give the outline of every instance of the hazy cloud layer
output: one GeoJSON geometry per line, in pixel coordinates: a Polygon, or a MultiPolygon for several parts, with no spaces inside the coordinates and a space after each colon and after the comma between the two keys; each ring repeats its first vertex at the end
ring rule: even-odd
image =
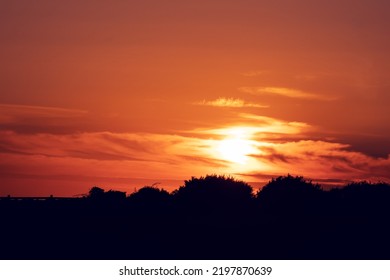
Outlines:
{"type": "Polygon", "coordinates": [[[240,117],[248,120],[247,126],[231,126],[209,129],[199,129],[191,131],[190,136],[170,134],[124,133],[103,132],[66,134],[61,135],[44,133],[24,134],[11,131],[0,131],[0,162],[1,170],[0,175],[5,178],[26,178],[30,176],[46,180],[47,176],[69,176],[73,178],[88,176],[99,178],[141,178],[184,179],[191,175],[198,176],[212,173],[237,175],[249,181],[263,180],[269,174],[275,175],[296,174],[330,183],[344,182],[350,180],[390,180],[390,158],[376,158],[351,150],[349,145],[335,142],[309,140],[311,127],[304,123],[284,121],[262,116],[244,114],[240,117]],[[221,147],[227,144],[233,153],[240,153],[240,148],[245,148],[242,162],[231,162],[226,150],[221,153],[221,147]],[[297,137],[297,141],[290,137],[297,137]]]}
{"type": "MultiPolygon", "coordinates": [[[[0,130],[1,176],[5,178],[34,178],[34,180],[66,176],[73,178],[88,176],[99,178],[142,178],[185,179],[191,175],[200,176],[210,173],[227,174],[234,174],[250,181],[262,180],[269,175],[283,175],[289,173],[305,176],[332,184],[358,179],[390,181],[390,161],[388,156],[384,158],[376,158],[354,150],[349,144],[338,143],[336,137],[332,140],[315,140],[319,129],[307,123],[283,120],[261,115],[245,113],[237,113],[235,120],[223,126],[212,125],[207,128],[198,128],[176,133],[120,133],[107,131],[62,133],[34,132],[26,133],[8,129],[0,130]]],[[[85,115],[84,111],[29,106],[25,107],[2,105],[4,109],[1,115],[13,117],[12,122],[15,126],[36,116],[42,119],[56,120],[61,123],[55,116],[63,118],[85,115]]]]}

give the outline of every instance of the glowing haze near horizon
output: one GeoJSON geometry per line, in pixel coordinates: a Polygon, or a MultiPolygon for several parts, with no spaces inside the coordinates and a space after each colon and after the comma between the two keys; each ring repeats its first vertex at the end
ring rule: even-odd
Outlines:
{"type": "Polygon", "coordinates": [[[251,182],[264,182],[275,176],[288,174],[302,175],[322,183],[335,184],[356,180],[390,181],[389,77],[390,71],[389,2],[378,0],[335,1],[283,0],[146,1],[43,1],[13,0],[0,3],[0,195],[70,195],[84,193],[94,185],[131,192],[135,187],[160,181],[163,188],[177,188],[184,179],[209,174],[226,174],[251,182]]]}

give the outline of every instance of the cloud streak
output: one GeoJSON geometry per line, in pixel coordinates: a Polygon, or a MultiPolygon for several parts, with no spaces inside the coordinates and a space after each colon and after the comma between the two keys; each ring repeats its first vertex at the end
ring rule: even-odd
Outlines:
{"type": "Polygon", "coordinates": [[[195,138],[164,134],[129,133],[96,132],[68,134],[63,135],[43,133],[29,134],[18,133],[10,131],[0,131],[0,152],[5,153],[28,155],[36,155],[48,157],[62,157],[97,160],[112,160],[119,161],[126,160],[131,161],[168,162],[173,160],[177,155],[186,154],[199,153],[199,141],[195,138]]]}
{"type": "Polygon", "coordinates": [[[209,101],[203,100],[204,101],[193,103],[196,105],[200,105],[218,107],[243,108],[246,107],[263,108],[267,108],[270,106],[254,103],[249,103],[241,99],[237,98],[226,98],[222,97],[217,99],[209,101]]]}
{"type": "Polygon", "coordinates": [[[296,89],[281,87],[242,87],[238,89],[242,92],[247,93],[249,93],[255,95],[277,95],[291,98],[308,99],[329,101],[335,99],[335,97],[321,95],[296,89]]]}
{"type": "Polygon", "coordinates": [[[239,113],[239,121],[229,123],[222,127],[198,128],[189,131],[185,131],[182,133],[187,133],[196,137],[212,137],[220,140],[229,137],[237,137],[249,139],[252,139],[262,144],[269,143],[294,140],[299,139],[303,139],[315,129],[311,126],[302,122],[291,122],[259,115],[244,113],[239,113]]]}
{"type": "Polygon", "coordinates": [[[32,133],[43,132],[58,133],[60,134],[68,132],[71,130],[81,130],[81,126],[90,120],[90,115],[88,111],[68,108],[23,105],[13,104],[0,104],[0,130],[18,131],[22,133],[32,133]]]}

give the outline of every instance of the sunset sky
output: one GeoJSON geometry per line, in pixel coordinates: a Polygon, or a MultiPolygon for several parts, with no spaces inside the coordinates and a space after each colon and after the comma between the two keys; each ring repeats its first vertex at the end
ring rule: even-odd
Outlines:
{"type": "Polygon", "coordinates": [[[137,187],[158,182],[167,189],[177,188],[187,178],[209,174],[227,174],[259,185],[278,175],[302,175],[324,184],[342,184],[351,180],[390,181],[390,77],[390,2],[383,0],[330,0],[326,1],[290,0],[172,0],[106,1],[6,0],[0,2],[0,196],[11,195],[19,196],[48,195],[69,196],[87,192],[93,185],[131,192],[137,187]]]}

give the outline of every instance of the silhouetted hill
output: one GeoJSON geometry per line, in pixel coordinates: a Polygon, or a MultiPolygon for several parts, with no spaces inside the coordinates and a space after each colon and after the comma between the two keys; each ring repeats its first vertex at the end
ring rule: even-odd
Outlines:
{"type": "Polygon", "coordinates": [[[0,199],[1,227],[0,237],[3,243],[0,253],[0,259],[390,259],[390,229],[388,223],[390,212],[390,185],[385,183],[374,183],[362,182],[349,184],[343,188],[325,191],[319,185],[300,177],[288,175],[273,179],[256,193],[246,182],[223,176],[210,175],[199,178],[193,177],[177,190],[171,193],[153,186],[146,186],[127,196],[124,192],[93,187],[85,197],[69,199],[50,198],[20,199],[9,197],[0,199]]]}

